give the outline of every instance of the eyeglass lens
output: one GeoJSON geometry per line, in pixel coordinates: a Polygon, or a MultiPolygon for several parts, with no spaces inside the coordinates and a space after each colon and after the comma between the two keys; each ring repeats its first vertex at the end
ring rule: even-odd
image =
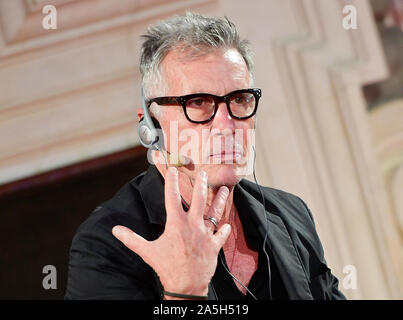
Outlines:
{"type": "MultiPolygon", "coordinates": [[[[210,118],[214,114],[215,110],[215,106],[216,102],[214,97],[210,95],[202,95],[190,98],[186,103],[186,111],[189,118],[194,121],[204,121],[210,118]]],[[[242,92],[238,92],[228,96],[227,103],[229,102],[230,109],[233,116],[242,118],[250,116],[253,112],[256,105],[256,101],[255,97],[252,93],[242,92]]]]}

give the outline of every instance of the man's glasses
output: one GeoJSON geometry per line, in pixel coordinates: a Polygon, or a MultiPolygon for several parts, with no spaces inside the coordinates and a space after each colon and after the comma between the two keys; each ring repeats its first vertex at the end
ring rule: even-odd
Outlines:
{"type": "Polygon", "coordinates": [[[213,119],[218,109],[219,103],[225,102],[230,116],[236,119],[243,120],[251,117],[257,112],[258,102],[261,96],[261,89],[254,88],[252,89],[242,89],[231,92],[224,96],[220,96],[204,93],[191,94],[183,96],[173,97],[175,96],[165,97],[159,97],[151,99],[147,101],[147,108],[154,102],[160,105],[182,105],[186,118],[193,123],[206,123],[213,119]]]}

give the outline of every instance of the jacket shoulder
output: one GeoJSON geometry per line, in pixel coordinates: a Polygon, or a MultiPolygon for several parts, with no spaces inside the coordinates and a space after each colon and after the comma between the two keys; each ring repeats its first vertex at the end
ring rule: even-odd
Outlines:
{"type": "MultiPolygon", "coordinates": [[[[265,198],[265,205],[267,213],[280,217],[296,249],[304,267],[308,277],[312,278],[329,270],[327,267],[321,242],[317,233],[313,217],[308,207],[300,197],[285,191],[273,188],[259,186],[265,198]]],[[[248,181],[242,186],[261,203],[262,197],[258,187],[255,183],[248,181]]]]}
{"type": "Polygon", "coordinates": [[[139,290],[145,278],[154,279],[153,271],[138,255],[130,250],[112,235],[112,228],[117,225],[124,225],[149,240],[153,234],[147,221],[145,210],[138,191],[133,185],[142,176],[138,176],[124,186],[109,200],[96,207],[84,222],[78,228],[71,243],[67,286],[65,299],[156,299],[153,280],[143,290],[139,290]]]}
{"type": "Polygon", "coordinates": [[[293,220],[301,222],[308,225],[315,226],[314,219],[311,212],[305,202],[298,196],[283,190],[258,185],[251,181],[243,179],[241,182],[241,186],[253,196],[257,200],[262,203],[263,201],[261,192],[263,193],[266,209],[268,211],[273,214],[277,215],[291,222],[293,220]]]}

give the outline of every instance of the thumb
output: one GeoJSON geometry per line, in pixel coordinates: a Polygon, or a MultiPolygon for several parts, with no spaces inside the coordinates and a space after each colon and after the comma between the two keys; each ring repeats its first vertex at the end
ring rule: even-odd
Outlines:
{"type": "Polygon", "coordinates": [[[231,230],[231,226],[228,224],[224,224],[214,235],[218,248],[218,250],[220,250],[227,240],[230,234],[231,230]]]}
{"type": "Polygon", "coordinates": [[[143,258],[143,260],[146,260],[145,254],[149,251],[149,242],[128,228],[120,225],[112,227],[112,234],[119,240],[128,248],[143,258]]]}

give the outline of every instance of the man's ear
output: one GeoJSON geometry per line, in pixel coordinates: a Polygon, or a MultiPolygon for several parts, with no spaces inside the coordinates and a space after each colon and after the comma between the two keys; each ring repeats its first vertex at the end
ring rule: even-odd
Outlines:
{"type": "Polygon", "coordinates": [[[138,108],[137,111],[138,120],[140,121],[140,119],[144,117],[144,112],[142,108],[138,108]]]}

